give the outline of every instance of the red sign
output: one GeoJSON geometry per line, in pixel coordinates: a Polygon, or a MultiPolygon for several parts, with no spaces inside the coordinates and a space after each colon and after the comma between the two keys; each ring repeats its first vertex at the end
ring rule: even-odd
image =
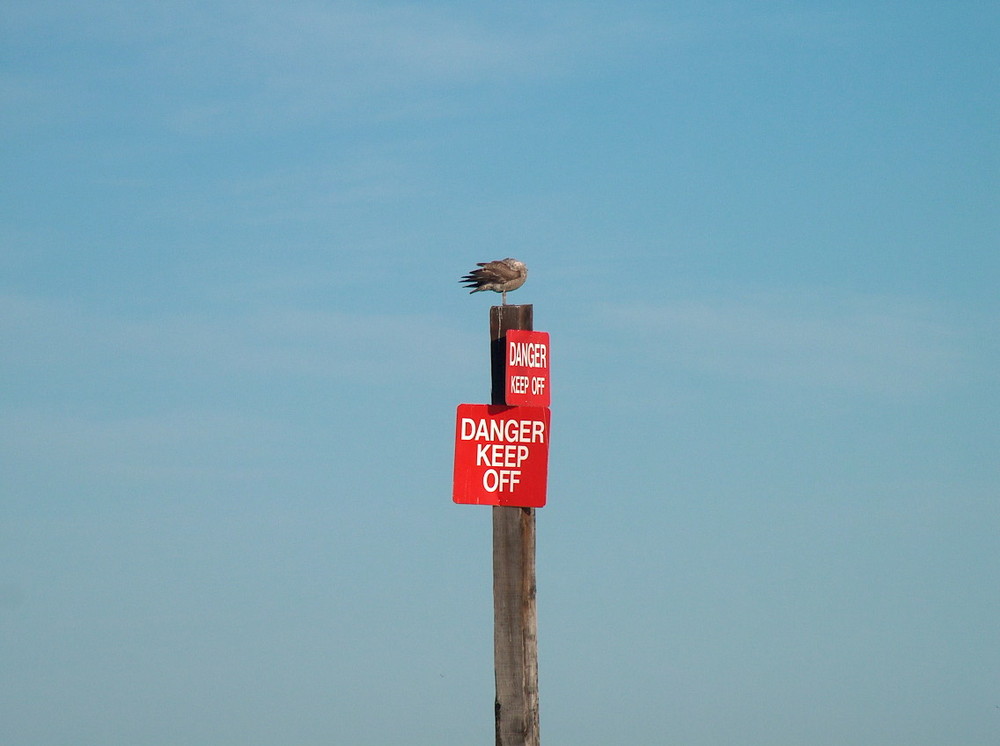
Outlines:
{"type": "Polygon", "coordinates": [[[457,503],[501,506],[540,507],[545,505],[548,461],[550,410],[545,407],[512,407],[499,405],[460,404],[457,408],[453,492],[453,500],[457,503]]]}
{"type": "Polygon", "coordinates": [[[505,404],[549,407],[550,399],[549,333],[521,330],[508,330],[506,334],[505,385],[505,404]]]}

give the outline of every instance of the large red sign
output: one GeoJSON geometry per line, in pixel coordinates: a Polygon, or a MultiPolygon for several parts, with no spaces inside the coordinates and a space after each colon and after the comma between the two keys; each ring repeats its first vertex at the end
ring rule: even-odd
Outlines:
{"type": "Polygon", "coordinates": [[[501,506],[540,507],[545,505],[548,461],[550,411],[547,407],[461,404],[457,408],[453,492],[453,500],[457,503],[501,506]]]}
{"type": "Polygon", "coordinates": [[[506,335],[505,378],[505,401],[507,405],[550,406],[550,352],[549,333],[523,330],[507,330],[506,335]]]}

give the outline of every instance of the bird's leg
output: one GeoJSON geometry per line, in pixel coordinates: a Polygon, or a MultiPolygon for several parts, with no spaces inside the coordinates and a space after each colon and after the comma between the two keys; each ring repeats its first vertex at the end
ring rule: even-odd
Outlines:
{"type": "Polygon", "coordinates": [[[506,305],[506,291],[502,291],[502,305],[506,305]]]}

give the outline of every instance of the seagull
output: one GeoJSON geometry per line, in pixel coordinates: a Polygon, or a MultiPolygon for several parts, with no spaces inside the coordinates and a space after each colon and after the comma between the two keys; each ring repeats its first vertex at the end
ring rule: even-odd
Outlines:
{"type": "Polygon", "coordinates": [[[528,272],[526,265],[522,261],[510,258],[482,263],[477,263],[478,269],[473,270],[460,280],[467,288],[471,288],[470,293],[489,290],[502,294],[502,304],[506,306],[506,292],[515,290],[523,285],[527,278],[528,272]]]}

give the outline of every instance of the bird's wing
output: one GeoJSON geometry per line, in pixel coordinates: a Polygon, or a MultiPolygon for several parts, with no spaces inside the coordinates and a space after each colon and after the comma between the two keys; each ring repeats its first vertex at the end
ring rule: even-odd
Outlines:
{"type": "Polygon", "coordinates": [[[507,264],[506,262],[498,260],[480,264],[483,270],[476,270],[484,274],[488,274],[491,280],[499,282],[508,282],[517,279],[521,274],[519,270],[507,264]]]}

